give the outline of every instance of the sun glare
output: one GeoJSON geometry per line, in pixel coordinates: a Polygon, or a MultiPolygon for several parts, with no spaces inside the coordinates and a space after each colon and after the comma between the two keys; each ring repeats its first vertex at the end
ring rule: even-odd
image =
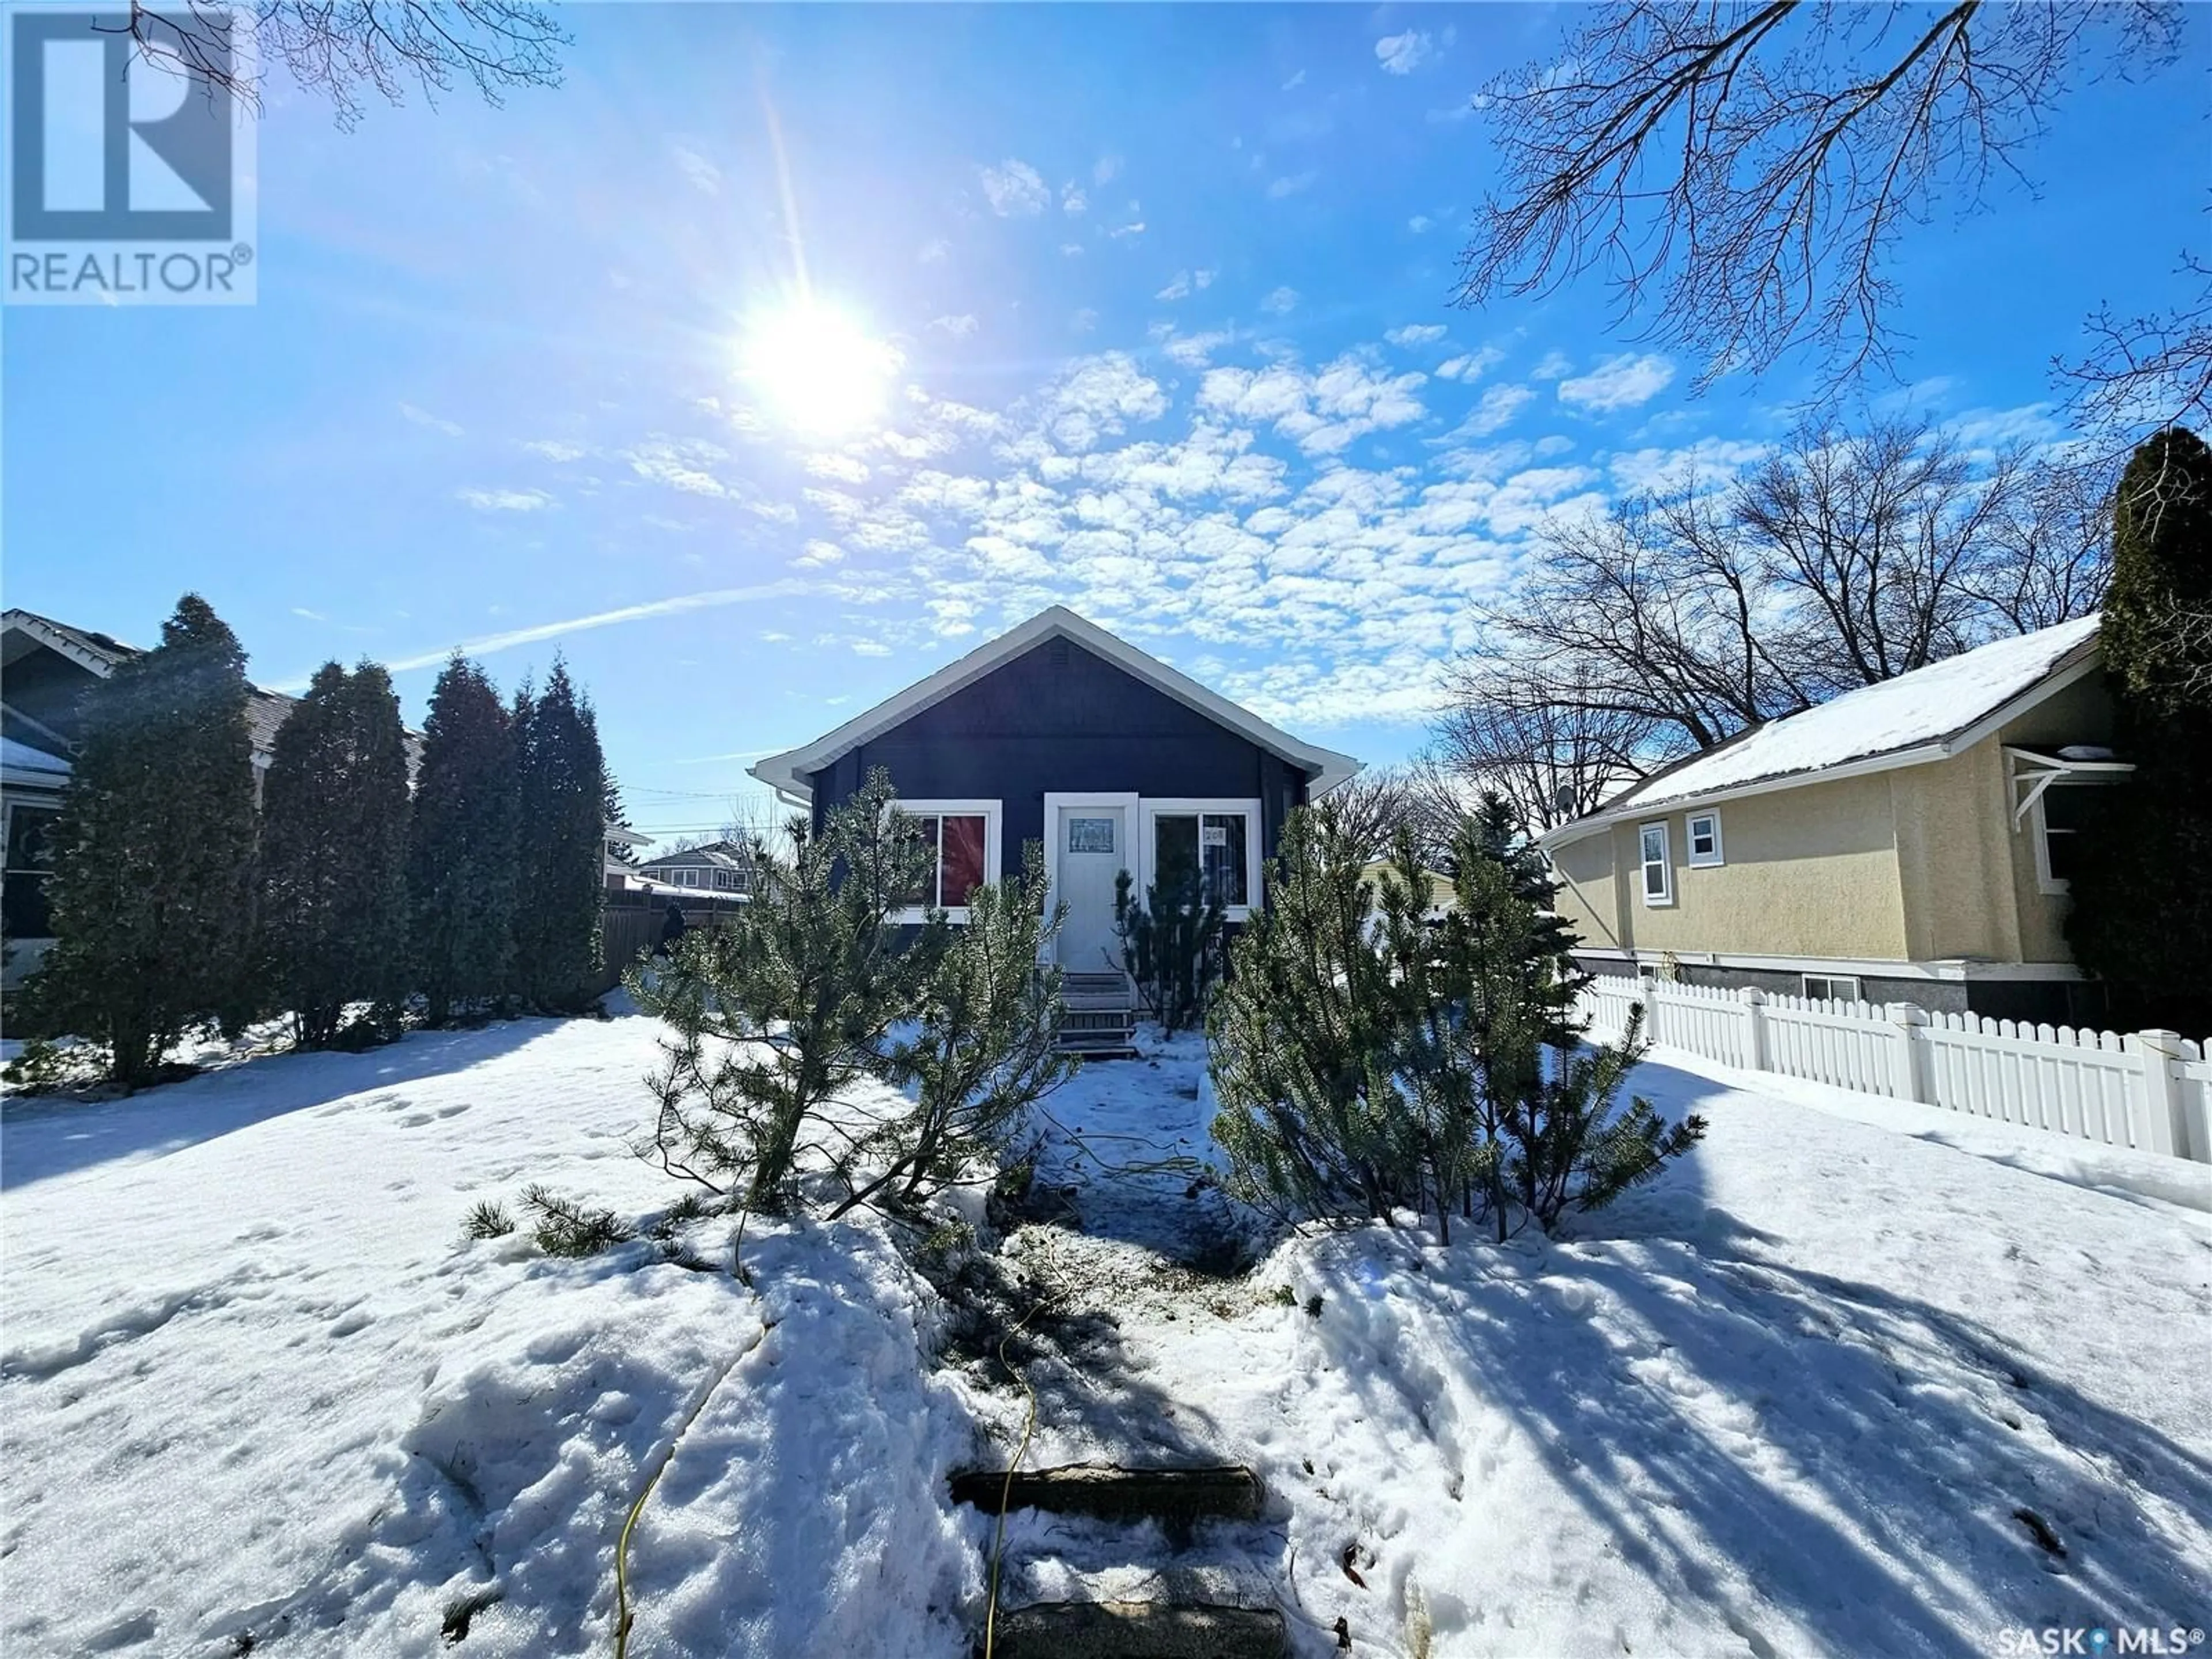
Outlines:
{"type": "Polygon", "coordinates": [[[884,408],[890,383],[900,363],[899,353],[886,343],[869,337],[847,314],[810,301],[798,301],[762,316],[749,328],[743,349],[744,372],[763,401],[787,424],[809,432],[825,434],[849,433],[871,422],[884,408]]]}

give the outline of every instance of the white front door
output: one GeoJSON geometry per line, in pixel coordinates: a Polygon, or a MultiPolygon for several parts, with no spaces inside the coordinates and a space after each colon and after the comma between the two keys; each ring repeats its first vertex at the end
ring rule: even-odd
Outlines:
{"type": "Polygon", "coordinates": [[[1129,841],[1135,814],[1121,804],[1056,804],[1052,822],[1055,896],[1067,907],[1058,943],[1058,962],[1077,972],[1118,969],[1123,965],[1115,925],[1115,879],[1121,870],[1137,868],[1129,841]]]}

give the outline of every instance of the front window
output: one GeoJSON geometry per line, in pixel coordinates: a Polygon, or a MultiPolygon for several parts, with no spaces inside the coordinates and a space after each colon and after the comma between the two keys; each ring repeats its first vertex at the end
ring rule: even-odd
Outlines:
{"type": "Polygon", "coordinates": [[[11,939],[46,938],[52,933],[46,890],[53,862],[50,833],[59,814],[53,809],[11,805],[7,812],[4,880],[5,933],[11,939]]]}
{"type": "Polygon", "coordinates": [[[1249,813],[1243,811],[1200,811],[1187,813],[1166,811],[1153,817],[1155,879],[1169,892],[1194,883],[1202,898],[1230,907],[1243,907],[1251,904],[1249,850],[1249,813]]]}
{"type": "Polygon", "coordinates": [[[943,908],[961,920],[974,890],[989,881],[994,848],[994,807],[988,803],[902,803],[896,807],[909,835],[916,836],[930,852],[932,866],[922,884],[903,895],[903,920],[918,920],[927,908],[943,908]]]}
{"type": "Polygon", "coordinates": [[[1672,904],[1671,873],[1667,824],[1662,823],[1642,825],[1640,830],[1641,876],[1644,901],[1647,907],[1665,907],[1672,904]]]}

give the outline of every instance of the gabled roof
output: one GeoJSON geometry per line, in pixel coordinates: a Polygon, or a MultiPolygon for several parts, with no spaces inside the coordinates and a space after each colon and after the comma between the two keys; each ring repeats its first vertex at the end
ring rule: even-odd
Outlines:
{"type": "Polygon", "coordinates": [[[1720,799],[1839,776],[1948,759],[2094,670],[2098,618],[2094,615],[1978,647],[1883,683],[1855,690],[1808,710],[1752,729],[1718,746],[1686,758],[1643,780],[1589,815],[1541,836],[1543,845],[1559,845],[1621,820],[1692,801],[1720,799]]]}
{"type": "Polygon", "coordinates": [[[978,681],[992,672],[1051,638],[1063,637],[1305,772],[1316,796],[1344,781],[1358,771],[1361,763],[1348,756],[1299,740],[1066,608],[1054,605],[810,744],[765,758],[748,769],[751,775],[782,793],[803,799],[810,793],[809,777],[850,751],[978,681]]]}
{"type": "MultiPolygon", "coordinates": [[[[91,673],[105,679],[119,664],[144,653],[142,649],[103,633],[85,629],[16,607],[0,612],[0,633],[12,630],[53,651],[91,673]]],[[[251,744],[257,757],[264,760],[272,753],[276,731],[289,717],[296,702],[294,696],[249,684],[246,714],[251,744]]],[[[420,757],[421,735],[410,730],[404,732],[411,772],[420,757]]]]}

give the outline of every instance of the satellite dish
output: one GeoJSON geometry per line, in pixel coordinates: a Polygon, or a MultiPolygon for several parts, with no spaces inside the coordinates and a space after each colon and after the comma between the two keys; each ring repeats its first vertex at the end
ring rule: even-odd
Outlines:
{"type": "Polygon", "coordinates": [[[1571,784],[1562,784],[1554,792],[1553,802],[1555,810],[1564,814],[1576,811],[1577,792],[1571,784]]]}

